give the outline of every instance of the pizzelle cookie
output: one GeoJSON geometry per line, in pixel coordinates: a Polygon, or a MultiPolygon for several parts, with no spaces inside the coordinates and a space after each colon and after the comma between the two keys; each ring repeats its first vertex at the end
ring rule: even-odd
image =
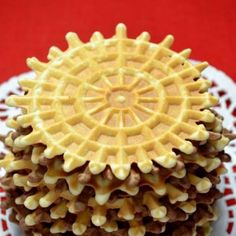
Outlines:
{"type": "Polygon", "coordinates": [[[12,221],[19,222],[26,235],[42,236],[59,235],[163,235],[178,236],[183,234],[200,236],[209,235],[211,231],[210,222],[217,219],[214,203],[221,195],[215,186],[220,182],[219,176],[226,171],[222,163],[231,159],[224,152],[224,148],[234,136],[222,127],[222,118],[210,108],[217,104],[217,99],[208,92],[210,82],[201,77],[201,72],[208,64],[204,62],[194,66],[187,60],[191,51],[187,49],[178,54],[169,48],[173,42],[173,36],[168,36],[159,44],[149,43],[149,34],[145,32],[135,39],[128,38],[124,24],[118,24],[114,37],[105,39],[100,32],[95,32],[88,43],[82,43],[75,33],[68,33],[66,37],[69,47],[63,52],[55,47],[51,48],[48,56],[49,62],[43,63],[34,58],[28,59],[27,63],[36,73],[35,79],[18,81],[25,92],[24,96],[10,96],[7,100],[8,105],[22,108],[22,114],[8,121],[8,126],[16,130],[9,133],[5,139],[5,144],[11,151],[0,160],[0,166],[5,168],[7,173],[1,182],[9,197],[6,207],[13,207],[12,221]]]}

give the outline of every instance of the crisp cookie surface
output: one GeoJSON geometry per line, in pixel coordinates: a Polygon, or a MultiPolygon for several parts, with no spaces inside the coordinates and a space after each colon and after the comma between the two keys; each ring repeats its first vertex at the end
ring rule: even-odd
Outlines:
{"type": "Polygon", "coordinates": [[[21,87],[28,92],[23,96],[11,96],[6,102],[10,105],[24,108],[24,113],[17,118],[17,122],[23,127],[32,126],[32,132],[27,135],[22,135],[14,140],[15,146],[21,148],[38,143],[43,143],[46,147],[44,153],[45,157],[50,158],[63,154],[64,158],[63,170],[69,172],[89,161],[89,170],[94,174],[100,173],[109,165],[115,176],[120,179],[125,179],[130,173],[131,164],[135,162],[143,173],[149,173],[153,167],[153,161],[166,168],[173,168],[177,162],[177,156],[173,149],[179,150],[187,155],[197,151],[190,140],[204,141],[208,139],[209,135],[205,127],[197,122],[213,122],[216,116],[206,109],[216,104],[218,100],[207,92],[210,83],[201,77],[201,72],[208,64],[202,63],[194,66],[186,60],[190,53],[189,49],[176,53],[169,48],[173,41],[173,36],[168,36],[159,44],[149,43],[149,34],[145,32],[135,39],[127,38],[125,25],[119,24],[114,37],[105,40],[99,32],[94,33],[89,43],[82,43],[76,34],[68,33],[66,38],[70,47],[64,52],[54,47],[49,50],[49,63],[43,63],[34,58],[28,60],[28,64],[36,73],[36,80],[20,80],[21,87]]]}

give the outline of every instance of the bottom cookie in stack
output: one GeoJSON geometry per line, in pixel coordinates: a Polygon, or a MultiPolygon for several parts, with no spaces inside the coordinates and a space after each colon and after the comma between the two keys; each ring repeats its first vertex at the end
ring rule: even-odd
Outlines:
{"type": "Polygon", "coordinates": [[[209,139],[203,143],[197,142],[193,143],[197,149],[195,154],[189,155],[179,152],[179,161],[175,168],[168,169],[156,164],[151,172],[147,174],[141,173],[139,169],[134,165],[129,176],[123,181],[117,179],[112,173],[111,169],[107,168],[100,174],[94,175],[87,169],[87,164],[68,173],[63,171],[63,158],[59,156],[49,160],[43,156],[44,146],[40,144],[29,146],[23,149],[17,145],[16,138],[29,133],[31,129],[24,129],[17,124],[16,120],[12,120],[11,125],[18,130],[9,134],[5,141],[11,152],[4,157],[3,155],[0,164],[8,172],[1,182],[8,195],[8,201],[5,206],[13,208],[11,220],[19,224],[27,236],[92,235],[122,235],[137,236],[141,235],[190,236],[205,236],[211,234],[211,222],[216,220],[217,216],[215,205],[216,200],[221,197],[221,193],[215,187],[220,181],[220,175],[225,172],[223,162],[231,160],[229,156],[223,152],[224,147],[234,136],[222,128],[222,118],[218,117],[213,124],[205,124],[210,134],[209,139]]]}
{"type": "MultiPolygon", "coordinates": [[[[18,204],[16,204],[13,197],[15,193],[22,197],[22,193],[15,191],[9,191],[10,200],[9,205],[14,208],[11,218],[14,222],[19,222],[26,235],[33,235],[37,236],[50,235],[62,235],[66,233],[66,235],[81,235],[82,231],[84,235],[93,235],[95,232],[99,235],[143,235],[145,231],[147,235],[181,235],[181,232],[185,231],[185,235],[208,235],[207,233],[210,229],[210,227],[206,227],[210,221],[214,221],[216,218],[214,207],[215,202],[221,195],[218,190],[214,188],[209,191],[208,194],[196,194],[192,193],[190,188],[188,192],[190,197],[188,209],[183,207],[184,211],[179,208],[182,203],[170,204],[168,198],[164,197],[160,199],[160,203],[167,208],[167,212],[168,222],[153,221],[153,217],[142,203],[142,199],[150,193],[150,189],[141,188],[139,194],[133,198],[135,204],[136,212],[132,220],[127,220],[117,215],[120,215],[118,209],[108,209],[106,213],[107,221],[101,228],[95,226],[90,222],[94,211],[85,205],[91,204],[94,200],[93,195],[94,195],[90,188],[86,188],[83,192],[83,196],[78,203],[81,208],[77,207],[77,214],[67,213],[63,220],[57,220],[61,214],[60,209],[55,213],[53,218],[48,209],[42,208],[38,208],[34,213],[34,225],[25,218],[32,212],[23,205],[19,205],[19,198],[15,196],[18,204]],[[80,218],[77,227],[73,224],[76,222],[76,218],[80,218]],[[198,202],[195,208],[194,206],[194,202],[198,202]],[[86,201],[86,196],[90,200],[86,201]],[[195,211],[191,214],[186,212],[190,212],[195,211]],[[192,202],[193,207],[190,206],[192,202]],[[69,232],[73,230],[70,234],[69,232]]],[[[125,195],[115,191],[116,197],[110,200],[105,204],[113,208],[119,200],[124,202],[125,195]]],[[[123,215],[128,219],[129,208],[123,215]]],[[[60,204],[60,201],[54,203],[55,205],[60,204]]]]}

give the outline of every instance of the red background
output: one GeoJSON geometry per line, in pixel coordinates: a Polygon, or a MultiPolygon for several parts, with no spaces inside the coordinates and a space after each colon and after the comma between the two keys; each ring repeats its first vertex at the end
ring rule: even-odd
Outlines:
{"type": "Polygon", "coordinates": [[[66,43],[64,37],[68,31],[73,31],[77,32],[82,40],[87,41],[92,32],[98,30],[102,32],[106,37],[110,37],[114,32],[115,25],[120,22],[125,23],[128,27],[128,33],[130,37],[134,37],[143,31],[149,31],[152,36],[152,41],[159,42],[165,35],[170,33],[174,35],[176,40],[173,48],[176,50],[181,50],[185,48],[192,48],[193,52],[191,58],[202,60],[206,60],[214,66],[224,71],[236,81],[236,0],[230,0],[144,0],[140,1],[136,0],[62,0],[53,1],[45,0],[32,1],[30,0],[16,0],[12,1],[4,0],[0,0],[0,82],[8,79],[9,77],[30,70],[26,67],[25,60],[28,57],[35,56],[42,60],[46,61],[46,56],[50,46],[55,45],[62,49],[66,49],[66,43]]]}

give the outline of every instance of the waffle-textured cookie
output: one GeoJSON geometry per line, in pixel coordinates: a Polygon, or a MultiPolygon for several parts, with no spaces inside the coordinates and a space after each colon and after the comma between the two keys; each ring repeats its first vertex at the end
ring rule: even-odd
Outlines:
{"type": "Polygon", "coordinates": [[[173,36],[168,36],[159,44],[149,43],[149,34],[145,32],[135,39],[128,38],[124,24],[118,24],[114,38],[104,39],[100,33],[96,32],[88,43],[82,43],[76,34],[68,33],[66,38],[70,47],[63,52],[53,46],[50,50],[48,63],[43,63],[34,58],[28,60],[28,65],[37,72],[35,79],[20,81],[20,85],[25,92],[24,96],[10,96],[7,101],[8,105],[22,108],[22,114],[6,122],[14,130],[5,137],[5,144],[9,149],[9,153],[2,157],[0,164],[7,172],[1,183],[8,194],[8,202],[4,207],[13,207],[12,220],[19,223],[26,235],[40,236],[81,235],[120,235],[139,236],[148,235],[183,236],[205,236],[211,233],[210,222],[216,220],[215,202],[221,195],[216,186],[220,180],[220,175],[226,171],[222,163],[231,159],[224,152],[224,148],[235,136],[222,127],[222,118],[210,108],[217,103],[217,99],[208,93],[210,82],[200,76],[207,63],[203,63],[193,66],[187,59],[190,53],[189,49],[177,53],[170,49],[173,40],[173,36]]]}
{"type": "Polygon", "coordinates": [[[19,136],[15,141],[15,146],[23,148],[36,143],[43,143],[47,147],[44,151],[45,157],[50,159],[62,154],[64,159],[63,168],[67,173],[89,162],[89,170],[94,174],[99,174],[109,165],[116,177],[123,180],[129,175],[132,163],[136,163],[140,170],[144,173],[151,172],[154,161],[166,168],[171,168],[175,166],[178,159],[173,149],[179,150],[187,154],[193,153],[195,149],[190,140],[205,141],[209,135],[199,121],[212,122],[216,116],[206,109],[216,104],[217,100],[206,91],[210,84],[207,80],[200,78],[200,73],[208,64],[202,63],[194,66],[186,60],[190,53],[188,49],[178,54],[170,49],[174,37],[168,36],[159,44],[150,43],[148,34],[144,33],[135,39],[126,38],[126,29],[124,25],[118,24],[114,38],[106,39],[98,32],[94,33],[90,42],[83,44],[74,33],[68,33],[66,37],[69,47],[64,53],[53,46],[50,50],[48,63],[41,63],[36,58],[32,58],[27,61],[28,65],[37,72],[36,80],[20,80],[21,87],[28,93],[24,96],[10,96],[7,101],[8,105],[24,108],[25,114],[18,116],[17,120],[22,127],[32,126],[31,134],[19,136]]]}

